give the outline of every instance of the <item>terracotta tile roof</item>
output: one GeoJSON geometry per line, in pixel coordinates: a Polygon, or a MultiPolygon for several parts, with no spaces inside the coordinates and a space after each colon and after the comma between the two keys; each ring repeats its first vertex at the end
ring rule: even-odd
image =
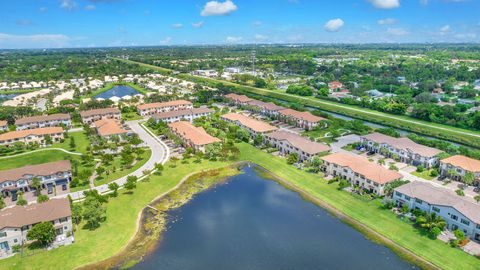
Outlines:
{"type": "Polygon", "coordinates": [[[323,120],[327,120],[327,119],[320,117],[314,115],[309,112],[301,112],[296,110],[290,109],[283,109],[285,110],[280,110],[279,113],[287,117],[291,117],[304,120],[308,122],[312,122],[315,123],[323,120]]]}
{"type": "Polygon", "coordinates": [[[275,111],[284,110],[285,108],[281,106],[279,106],[273,103],[269,102],[265,102],[257,100],[253,100],[249,102],[248,101],[248,105],[253,106],[260,107],[258,108],[264,109],[270,111],[275,111]]]}
{"type": "Polygon", "coordinates": [[[387,144],[395,148],[414,153],[427,157],[433,157],[443,152],[441,150],[434,148],[422,145],[414,142],[408,138],[403,137],[397,138],[378,133],[375,132],[362,137],[371,141],[382,144],[387,144]]]}
{"type": "Polygon", "coordinates": [[[191,141],[194,145],[204,145],[219,142],[221,142],[221,140],[210,135],[201,127],[195,127],[190,123],[186,121],[178,121],[180,122],[171,123],[167,125],[172,129],[178,134],[186,139],[191,141]]]}
{"type": "Polygon", "coordinates": [[[60,120],[70,120],[71,118],[69,114],[54,114],[50,115],[44,115],[38,116],[26,117],[18,119],[15,121],[15,125],[21,125],[39,122],[49,121],[60,120]]]}
{"type": "Polygon", "coordinates": [[[120,114],[120,110],[117,108],[113,107],[111,108],[106,108],[96,109],[85,111],[80,112],[80,114],[82,118],[89,117],[97,115],[116,114],[120,114]]]}
{"type": "Polygon", "coordinates": [[[47,127],[43,128],[39,128],[26,130],[17,131],[13,131],[2,134],[0,134],[0,141],[24,138],[30,135],[38,135],[36,136],[44,135],[48,135],[60,133],[63,133],[64,131],[62,127],[47,127]]]}
{"type": "Polygon", "coordinates": [[[480,160],[473,159],[462,155],[455,155],[441,160],[441,162],[447,164],[451,164],[452,166],[459,167],[467,171],[474,172],[480,172],[480,160]]]}
{"type": "Polygon", "coordinates": [[[349,168],[353,171],[362,175],[366,178],[380,184],[384,184],[398,179],[402,178],[402,175],[395,171],[389,170],[378,164],[369,161],[365,158],[359,156],[355,156],[351,154],[343,153],[336,153],[321,157],[321,159],[330,163],[336,164],[340,166],[349,168]]]}
{"type": "Polygon", "coordinates": [[[225,98],[229,99],[236,102],[249,102],[254,100],[245,95],[240,95],[232,93],[230,94],[225,95],[225,98]]]}
{"type": "Polygon", "coordinates": [[[308,139],[296,134],[281,130],[277,131],[264,135],[267,137],[282,141],[285,140],[289,142],[292,146],[296,147],[302,151],[312,155],[318,154],[324,152],[330,151],[331,148],[326,144],[314,142],[308,139]]]}
{"type": "Polygon", "coordinates": [[[8,125],[7,121],[1,120],[0,121],[0,127],[4,127],[8,125]]]}
{"type": "Polygon", "coordinates": [[[119,121],[115,119],[102,119],[97,121],[96,122],[95,120],[94,125],[97,130],[97,132],[100,136],[104,136],[117,135],[128,133],[128,131],[123,129],[119,121]]]}
{"type": "Polygon", "coordinates": [[[213,113],[215,111],[211,109],[208,108],[202,107],[201,108],[197,108],[182,110],[169,111],[167,112],[159,113],[152,115],[153,118],[158,119],[164,119],[172,117],[179,117],[197,114],[209,113],[213,113]]]}
{"type": "Polygon", "coordinates": [[[37,203],[25,206],[16,206],[2,210],[0,210],[0,230],[7,227],[20,228],[23,226],[35,224],[41,222],[51,221],[71,216],[71,212],[69,200],[66,197],[61,199],[50,199],[49,201],[39,204],[37,203]]]}
{"type": "Polygon", "coordinates": [[[480,224],[480,205],[472,202],[466,199],[459,196],[452,191],[442,187],[436,187],[431,184],[418,181],[414,181],[396,188],[394,190],[413,198],[417,198],[430,204],[433,204],[453,207],[475,223],[480,224]]]}
{"type": "Polygon", "coordinates": [[[189,101],[183,100],[172,100],[174,101],[162,102],[152,103],[142,104],[137,106],[137,109],[142,110],[156,108],[162,108],[174,106],[187,105],[191,105],[193,104],[189,101]]]}
{"type": "Polygon", "coordinates": [[[26,175],[40,176],[44,176],[51,175],[56,173],[61,172],[71,171],[71,164],[69,160],[64,160],[60,161],[40,164],[36,165],[30,165],[18,168],[7,170],[0,171],[0,183],[8,181],[14,181],[18,180],[22,178],[26,175]]]}
{"type": "Polygon", "coordinates": [[[256,132],[262,132],[260,133],[267,132],[277,130],[277,128],[265,122],[254,119],[237,113],[230,113],[220,116],[225,119],[227,119],[231,121],[237,121],[241,123],[242,125],[247,127],[251,129],[256,132]]]}

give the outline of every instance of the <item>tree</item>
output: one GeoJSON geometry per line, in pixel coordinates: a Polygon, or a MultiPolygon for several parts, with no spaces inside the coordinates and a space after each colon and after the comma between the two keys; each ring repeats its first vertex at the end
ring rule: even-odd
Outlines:
{"type": "Polygon", "coordinates": [[[288,155],[287,159],[287,163],[290,164],[290,165],[298,162],[299,158],[297,153],[292,153],[288,155]]]}
{"type": "Polygon", "coordinates": [[[465,184],[464,188],[466,188],[468,186],[473,184],[475,180],[475,175],[473,173],[469,172],[468,172],[464,175],[463,179],[462,179],[465,184]]]}
{"type": "Polygon", "coordinates": [[[135,176],[128,176],[127,179],[126,183],[124,185],[125,188],[131,192],[132,192],[132,190],[136,188],[136,186],[138,178],[135,176]]]}
{"type": "Polygon", "coordinates": [[[76,138],[72,137],[71,136],[69,145],[71,149],[75,149],[76,147],[75,139],[76,138]]]}
{"type": "Polygon", "coordinates": [[[111,196],[113,197],[117,197],[118,193],[119,185],[115,182],[113,182],[108,185],[109,190],[113,191],[112,192],[111,196]]]}
{"type": "Polygon", "coordinates": [[[46,202],[50,199],[49,198],[47,195],[39,195],[37,198],[37,203],[41,203],[46,202]]]}
{"type": "Polygon", "coordinates": [[[54,225],[50,222],[43,222],[35,225],[28,231],[27,235],[27,239],[31,240],[35,240],[41,244],[42,246],[46,246],[54,241],[56,235],[54,225]]]}
{"type": "Polygon", "coordinates": [[[72,203],[70,204],[72,215],[72,217],[71,217],[74,224],[78,225],[81,222],[82,218],[82,205],[78,203],[74,204],[72,203]]]}
{"type": "Polygon", "coordinates": [[[173,164],[170,166],[175,167],[177,166],[178,158],[176,157],[171,157],[170,160],[172,163],[173,164]]]}
{"type": "Polygon", "coordinates": [[[0,195],[0,210],[6,207],[6,204],[2,195],[0,195]]]}
{"type": "Polygon", "coordinates": [[[155,166],[154,166],[158,174],[161,175],[163,170],[164,170],[164,166],[160,163],[155,163],[155,166]]]}
{"type": "Polygon", "coordinates": [[[36,196],[40,196],[41,188],[42,187],[40,178],[36,177],[33,177],[31,182],[31,186],[35,188],[36,191],[35,192],[36,196]]]}
{"type": "Polygon", "coordinates": [[[18,197],[18,199],[16,205],[23,206],[27,205],[28,203],[24,197],[23,198],[23,194],[20,194],[18,197]]]}
{"type": "MultiPolygon", "coordinates": [[[[476,195],[474,198],[478,204],[480,201],[480,195],[476,195]]],[[[1,205],[1,202],[0,204],[1,205]]],[[[1,207],[0,208],[1,210],[1,207]]]]}
{"type": "Polygon", "coordinates": [[[98,176],[101,176],[105,171],[104,167],[100,166],[96,168],[96,172],[98,176]]]}
{"type": "Polygon", "coordinates": [[[99,224],[105,220],[106,209],[98,199],[97,197],[93,196],[87,196],[83,204],[82,218],[86,221],[86,227],[93,231],[95,229],[101,226],[99,224]]]}
{"type": "Polygon", "coordinates": [[[263,138],[262,134],[259,133],[255,136],[254,141],[254,145],[257,146],[261,145],[263,142],[263,138]]]}

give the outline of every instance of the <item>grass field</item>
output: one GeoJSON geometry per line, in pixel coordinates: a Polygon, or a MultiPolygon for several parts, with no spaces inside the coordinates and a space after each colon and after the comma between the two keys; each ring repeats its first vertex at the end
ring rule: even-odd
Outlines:
{"type": "Polygon", "coordinates": [[[424,170],[423,172],[419,172],[415,171],[411,173],[411,174],[424,179],[429,180],[431,180],[436,177],[434,177],[430,175],[432,171],[433,170],[424,170]]]}
{"type": "MultiPolygon", "coordinates": [[[[187,74],[180,74],[176,77],[196,82],[203,82],[215,85],[220,83],[226,86],[231,86],[233,91],[241,93],[257,95],[297,103],[308,106],[315,107],[319,109],[345,115],[359,119],[406,130],[442,139],[453,141],[473,147],[478,148],[480,144],[480,132],[419,120],[408,116],[403,116],[393,115],[355,106],[343,104],[331,101],[323,100],[312,97],[303,97],[285,93],[278,90],[271,90],[241,85],[227,81],[200,77],[187,74]]],[[[148,69],[158,71],[165,74],[171,74],[172,70],[129,60],[115,58],[117,60],[132,64],[136,64],[148,69]]]]}
{"type": "Polygon", "coordinates": [[[69,138],[65,138],[64,142],[60,143],[55,143],[50,147],[55,148],[62,148],[68,151],[80,153],[84,154],[87,153],[87,148],[91,143],[87,135],[82,131],[78,131],[80,132],[72,132],[68,133],[69,138]],[[75,143],[75,147],[71,149],[70,144],[71,138],[74,138],[75,143]]]}
{"type": "Polygon", "coordinates": [[[136,84],[128,82],[120,82],[118,83],[108,83],[101,88],[95,90],[91,92],[87,95],[87,97],[92,98],[99,94],[100,94],[107,91],[111,89],[115,86],[120,85],[124,85],[129,86],[137,91],[142,94],[146,94],[148,91],[144,88],[136,84]]]}
{"type": "Polygon", "coordinates": [[[9,158],[1,159],[0,162],[0,170],[4,170],[16,168],[28,165],[34,165],[51,162],[63,160],[67,159],[71,159],[80,160],[80,156],[68,154],[63,152],[59,150],[50,150],[46,151],[42,151],[24,155],[9,158]]]}

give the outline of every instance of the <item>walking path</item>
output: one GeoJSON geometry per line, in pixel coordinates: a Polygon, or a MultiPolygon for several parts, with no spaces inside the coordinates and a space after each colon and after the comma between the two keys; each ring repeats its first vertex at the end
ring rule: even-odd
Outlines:
{"type": "Polygon", "coordinates": [[[84,155],[81,153],[73,152],[66,150],[62,148],[47,148],[43,149],[39,149],[32,151],[21,153],[16,155],[12,155],[8,156],[0,157],[0,159],[6,159],[13,158],[18,156],[29,155],[36,152],[49,151],[55,150],[57,151],[61,151],[68,154],[82,156],[80,155],[84,155]]]}

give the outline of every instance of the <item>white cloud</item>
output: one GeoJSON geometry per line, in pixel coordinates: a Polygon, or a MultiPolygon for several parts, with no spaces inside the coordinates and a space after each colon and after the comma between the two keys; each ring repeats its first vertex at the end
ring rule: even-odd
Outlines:
{"type": "Polygon", "coordinates": [[[178,29],[182,28],[183,26],[183,24],[181,23],[176,23],[172,25],[173,28],[178,29]]]}
{"type": "Polygon", "coordinates": [[[387,33],[392,35],[399,36],[404,36],[409,34],[410,33],[406,30],[402,28],[388,28],[387,31],[387,33]]]}
{"type": "Polygon", "coordinates": [[[192,27],[197,28],[199,28],[203,27],[204,23],[204,21],[198,21],[200,22],[192,23],[192,27]]]}
{"type": "Polygon", "coordinates": [[[237,6],[230,0],[226,0],[225,2],[211,1],[207,2],[201,12],[201,16],[214,16],[227,15],[237,10],[237,6]]]}
{"type": "Polygon", "coordinates": [[[16,23],[17,25],[22,26],[29,26],[33,25],[33,22],[31,20],[25,19],[19,19],[21,20],[17,20],[16,23]]]}
{"type": "Polygon", "coordinates": [[[48,11],[48,8],[46,7],[40,7],[39,10],[39,12],[43,13],[48,11]]]}
{"type": "Polygon", "coordinates": [[[342,19],[338,18],[337,19],[333,19],[328,21],[324,26],[324,29],[329,32],[336,32],[340,30],[343,26],[344,25],[344,21],[342,19]]]}
{"type": "Polygon", "coordinates": [[[445,33],[450,31],[451,29],[450,25],[445,25],[441,27],[440,30],[441,33],[445,33]]]}
{"type": "Polygon", "coordinates": [[[384,18],[386,19],[381,19],[376,22],[380,25],[392,25],[397,23],[398,21],[396,19],[392,18],[384,18]]]}
{"type": "Polygon", "coordinates": [[[255,38],[256,41],[264,41],[268,39],[268,36],[267,36],[260,34],[255,34],[254,38],[255,38]]]}
{"type": "Polygon", "coordinates": [[[392,9],[400,7],[400,0],[368,0],[374,7],[382,9],[392,9]]]}
{"type": "Polygon", "coordinates": [[[67,46],[70,39],[68,36],[60,34],[48,34],[26,35],[15,35],[0,33],[0,48],[7,49],[33,48],[59,48],[67,46]]]}
{"type": "Polygon", "coordinates": [[[252,26],[256,27],[260,27],[262,24],[262,22],[260,21],[254,21],[253,23],[252,21],[252,26]]]}
{"type": "Polygon", "coordinates": [[[75,10],[78,6],[76,2],[72,0],[61,0],[60,5],[61,8],[66,10],[69,11],[75,10]]]}
{"type": "Polygon", "coordinates": [[[171,43],[172,39],[171,37],[166,37],[166,38],[160,41],[159,42],[160,45],[167,45],[171,43]]]}
{"type": "Polygon", "coordinates": [[[91,11],[96,9],[96,6],[94,5],[86,5],[84,9],[88,11],[91,11]]]}
{"type": "Polygon", "coordinates": [[[226,38],[226,42],[229,43],[236,43],[240,42],[243,38],[238,36],[229,36],[226,38]]]}
{"type": "Polygon", "coordinates": [[[425,6],[428,5],[429,1],[430,0],[420,0],[420,4],[425,6]]]}

